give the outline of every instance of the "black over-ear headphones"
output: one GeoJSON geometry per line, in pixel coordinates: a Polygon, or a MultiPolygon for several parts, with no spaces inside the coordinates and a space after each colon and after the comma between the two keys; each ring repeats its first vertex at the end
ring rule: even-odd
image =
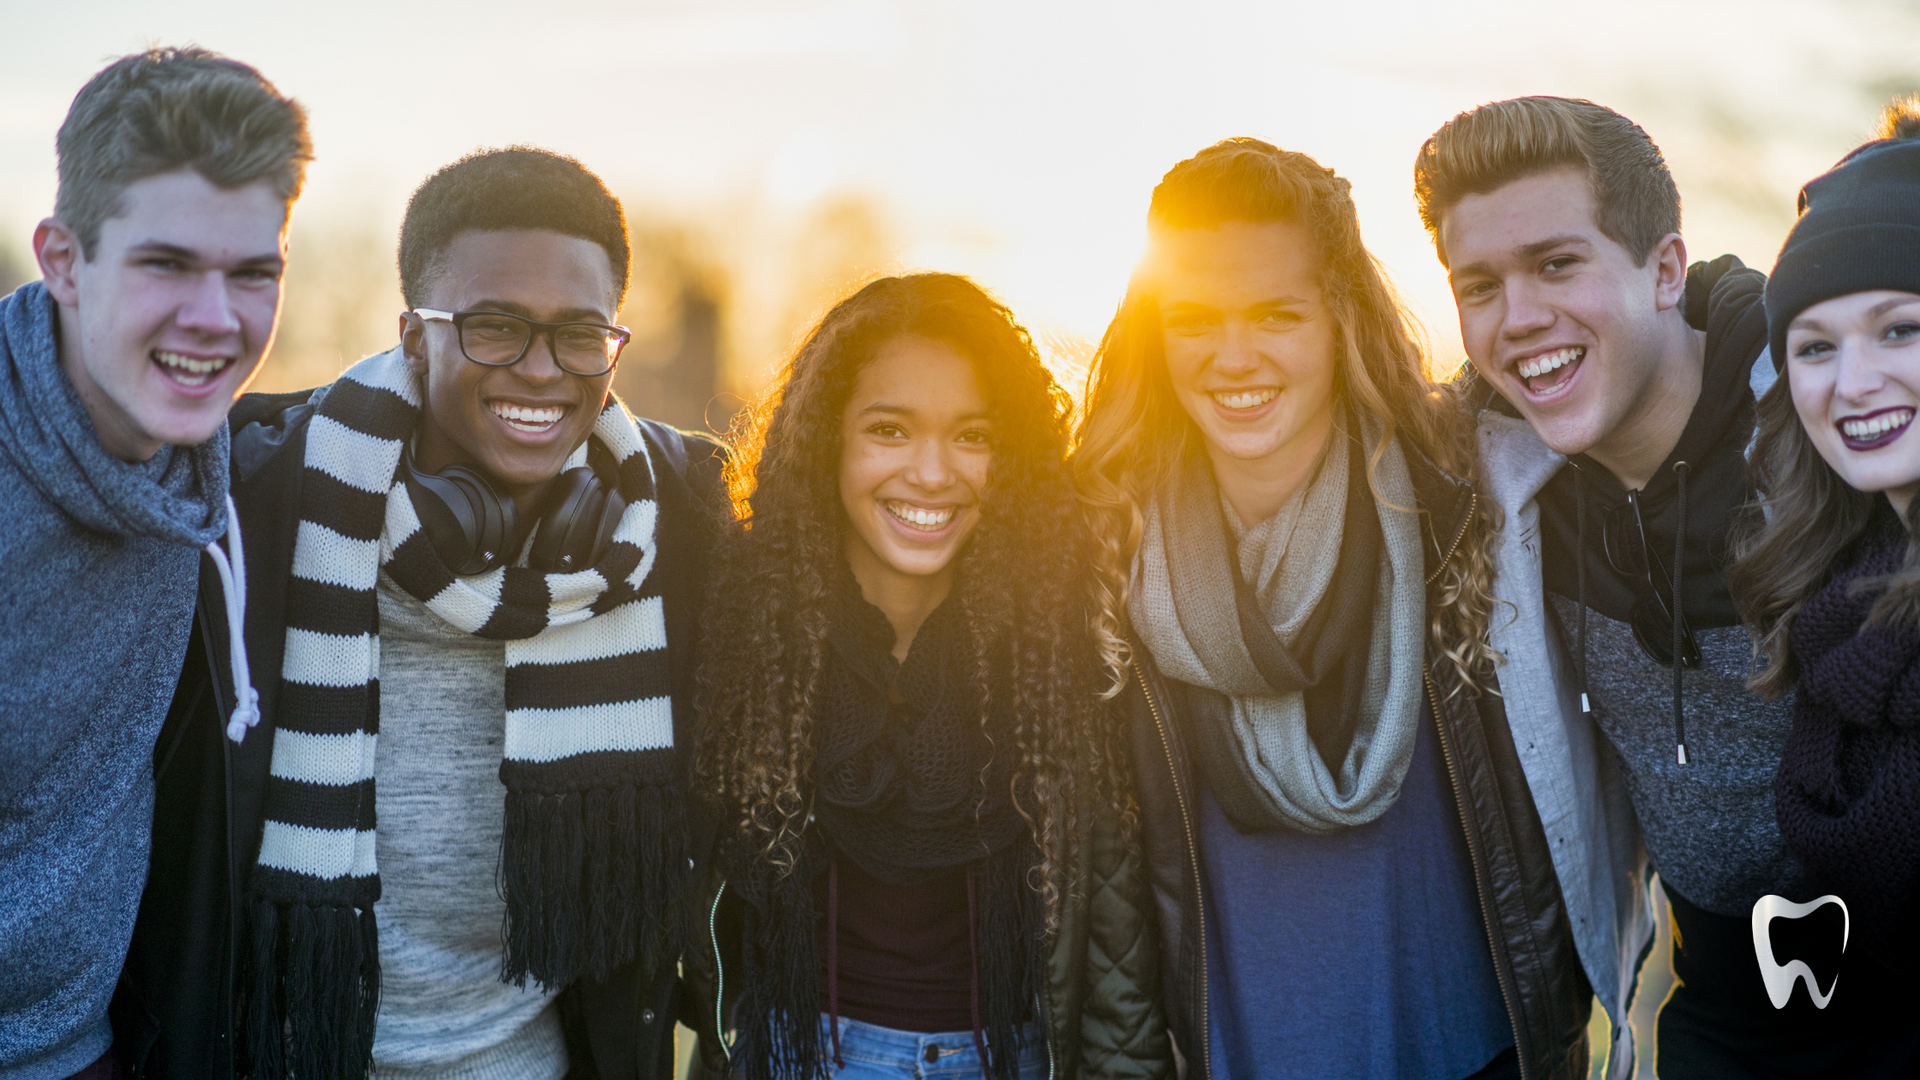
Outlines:
{"type": "MultiPolygon", "coordinates": [[[[509,563],[524,544],[528,529],[537,529],[529,554],[529,567],[540,572],[573,572],[593,566],[609,547],[627,504],[615,483],[607,483],[592,464],[569,469],[556,478],[534,521],[523,530],[514,500],[501,492],[484,472],[457,463],[432,474],[416,468],[410,448],[403,455],[403,470],[423,531],[448,568],[459,577],[482,573],[509,563]]],[[[589,447],[590,462],[599,447],[589,447]]],[[[608,473],[615,473],[610,460],[605,463],[608,473]]]]}

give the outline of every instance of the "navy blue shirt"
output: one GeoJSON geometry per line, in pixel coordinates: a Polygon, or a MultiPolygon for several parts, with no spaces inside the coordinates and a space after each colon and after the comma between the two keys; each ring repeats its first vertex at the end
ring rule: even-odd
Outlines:
{"type": "Polygon", "coordinates": [[[1441,1080],[1470,1076],[1515,1041],[1494,971],[1461,822],[1444,769],[1431,714],[1424,711],[1409,770],[1396,802],[1374,822],[1319,836],[1281,829],[1244,835],[1227,819],[1203,781],[1200,785],[1200,851],[1205,875],[1209,1010],[1216,1075],[1233,1079],[1417,1077],[1441,1080]]]}

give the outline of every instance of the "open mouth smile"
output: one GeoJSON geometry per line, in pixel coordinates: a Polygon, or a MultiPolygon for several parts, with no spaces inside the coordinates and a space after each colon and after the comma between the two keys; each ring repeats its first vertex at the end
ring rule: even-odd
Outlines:
{"type": "Polygon", "coordinates": [[[531,407],[499,401],[487,402],[489,410],[511,428],[528,433],[542,433],[550,430],[566,416],[568,409],[564,406],[531,407]]]}
{"type": "Polygon", "coordinates": [[[167,378],[186,388],[201,388],[214,381],[236,362],[237,357],[231,356],[202,358],[172,351],[155,349],[150,352],[150,360],[158,366],[167,378]]]}
{"type": "Polygon", "coordinates": [[[931,533],[941,531],[953,522],[959,508],[955,506],[948,506],[935,509],[924,508],[897,501],[886,501],[881,504],[893,518],[912,530],[931,533]]]}
{"type": "Polygon", "coordinates": [[[1855,451],[1873,450],[1893,442],[1911,425],[1917,411],[1912,407],[1900,406],[1878,410],[1867,414],[1842,417],[1835,424],[1847,449],[1855,451]]]}
{"type": "Polygon", "coordinates": [[[1587,352],[1585,347],[1571,346],[1523,358],[1514,368],[1528,393],[1537,397],[1550,396],[1567,385],[1577,371],[1587,352]]]}
{"type": "Polygon", "coordinates": [[[1231,412],[1238,411],[1251,411],[1265,405],[1278,396],[1279,390],[1275,387],[1259,387],[1243,390],[1214,392],[1209,395],[1221,409],[1231,412]]]}

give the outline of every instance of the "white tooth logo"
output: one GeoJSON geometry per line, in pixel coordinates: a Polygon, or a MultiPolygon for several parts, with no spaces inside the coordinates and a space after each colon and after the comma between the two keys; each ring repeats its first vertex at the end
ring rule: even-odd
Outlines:
{"type": "Polygon", "coordinates": [[[1752,910],[1751,923],[1755,951],[1762,979],[1775,1010],[1786,1008],[1797,980],[1805,979],[1811,1001],[1820,1009],[1826,1008],[1837,988],[1838,974],[1824,995],[1820,993],[1816,978],[1810,967],[1803,960],[1793,960],[1782,966],[1774,958],[1768,927],[1774,918],[1799,919],[1830,903],[1839,905],[1843,918],[1842,954],[1845,949],[1850,928],[1850,915],[1843,899],[1830,894],[1807,903],[1794,903],[1778,895],[1768,894],[1757,901],[1752,910]]]}

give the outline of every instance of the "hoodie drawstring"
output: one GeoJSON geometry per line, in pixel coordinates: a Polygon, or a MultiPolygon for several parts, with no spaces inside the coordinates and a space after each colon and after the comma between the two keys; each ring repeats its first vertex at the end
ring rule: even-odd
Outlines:
{"type": "Polygon", "coordinates": [[[1683,670],[1685,666],[1683,651],[1684,619],[1682,581],[1682,572],[1686,533],[1687,513],[1686,487],[1689,464],[1681,460],[1673,466],[1677,483],[1677,520],[1673,568],[1671,576],[1672,596],[1673,715],[1678,765],[1688,764],[1685,740],[1683,701],[1683,670]]]}
{"type": "Polygon", "coordinates": [[[1592,713],[1588,692],[1587,661],[1587,573],[1585,543],[1587,509],[1584,488],[1584,472],[1575,463],[1574,476],[1576,515],[1576,551],[1575,555],[1577,591],[1576,636],[1576,673],[1580,694],[1581,712],[1587,715],[1592,713]]]}
{"type": "Polygon", "coordinates": [[[260,719],[257,693],[251,682],[245,639],[246,576],[239,515],[230,495],[226,499],[228,522],[226,551],[216,539],[204,549],[211,556],[222,582],[229,636],[235,706],[226,728],[226,736],[236,744],[241,743],[248,729],[257,725],[260,719]]]}

